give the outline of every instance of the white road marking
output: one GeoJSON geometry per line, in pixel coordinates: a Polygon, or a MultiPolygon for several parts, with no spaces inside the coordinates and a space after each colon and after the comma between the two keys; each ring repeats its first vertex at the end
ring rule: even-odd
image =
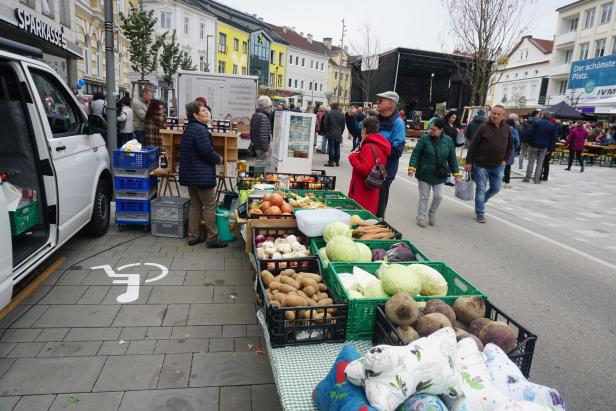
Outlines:
{"type": "MultiPolygon", "coordinates": [[[[127,286],[126,292],[118,296],[116,299],[118,303],[130,303],[138,300],[139,296],[140,274],[130,273],[132,274],[122,274],[116,273],[110,265],[102,265],[89,268],[92,270],[102,269],[112,279],[112,284],[118,284],[127,286]]],[[[155,263],[146,263],[142,264],[144,265],[153,266],[161,270],[161,274],[151,279],[145,280],[146,283],[154,282],[160,280],[168,275],[168,270],[165,266],[155,263]]],[[[117,271],[121,271],[127,268],[143,265],[140,263],[132,263],[117,268],[117,271]]]]}

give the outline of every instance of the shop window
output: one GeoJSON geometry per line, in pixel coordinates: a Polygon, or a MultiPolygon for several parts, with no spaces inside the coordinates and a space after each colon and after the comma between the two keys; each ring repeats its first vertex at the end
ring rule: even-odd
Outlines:
{"type": "Polygon", "coordinates": [[[73,135],[80,134],[83,126],[84,120],[75,106],[73,101],[67,93],[64,86],[54,77],[47,72],[31,69],[31,74],[37,91],[43,104],[54,137],[63,137],[73,135]]]}

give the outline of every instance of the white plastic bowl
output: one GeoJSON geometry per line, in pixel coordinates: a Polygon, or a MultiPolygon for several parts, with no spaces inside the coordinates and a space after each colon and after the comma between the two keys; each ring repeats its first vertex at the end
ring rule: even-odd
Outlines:
{"type": "Polygon", "coordinates": [[[322,208],[324,209],[304,210],[298,210],[294,212],[296,217],[299,230],[305,235],[311,237],[322,237],[325,228],[332,222],[342,222],[348,224],[351,216],[337,209],[329,208],[322,208]]]}

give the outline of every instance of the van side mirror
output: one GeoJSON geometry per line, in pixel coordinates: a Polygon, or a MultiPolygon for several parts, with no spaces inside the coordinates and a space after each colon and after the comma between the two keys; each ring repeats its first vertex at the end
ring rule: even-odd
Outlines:
{"type": "Polygon", "coordinates": [[[88,117],[88,126],[90,134],[97,134],[95,133],[104,134],[107,130],[107,123],[103,117],[95,114],[90,114],[88,117]]]}

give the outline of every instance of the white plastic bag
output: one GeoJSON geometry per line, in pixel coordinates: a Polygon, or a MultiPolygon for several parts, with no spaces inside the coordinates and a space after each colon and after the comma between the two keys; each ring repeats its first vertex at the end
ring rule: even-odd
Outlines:
{"type": "Polygon", "coordinates": [[[470,172],[464,172],[464,178],[455,184],[455,196],[460,199],[464,201],[470,201],[474,200],[475,189],[475,185],[474,181],[470,177],[470,172]]]}
{"type": "Polygon", "coordinates": [[[122,150],[128,152],[136,152],[141,151],[142,147],[141,143],[136,139],[132,139],[127,142],[121,147],[122,150]]]}

